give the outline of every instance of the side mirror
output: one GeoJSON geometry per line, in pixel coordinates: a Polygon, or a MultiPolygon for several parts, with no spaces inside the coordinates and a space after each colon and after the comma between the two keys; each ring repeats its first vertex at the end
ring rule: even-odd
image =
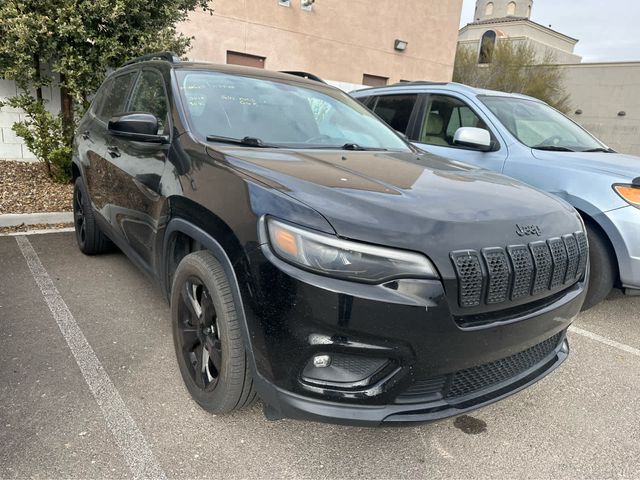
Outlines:
{"type": "Polygon", "coordinates": [[[461,146],[475,149],[486,152],[491,150],[492,146],[490,131],[484,129],[472,127],[462,127],[457,129],[454,135],[454,144],[461,146]]]}
{"type": "Polygon", "coordinates": [[[162,135],[158,135],[158,130],[159,124],[158,120],[153,114],[135,112],[137,113],[127,113],[112,117],[108,124],[109,133],[116,136],[139,142],[158,143],[166,143],[166,137],[162,135]]]}

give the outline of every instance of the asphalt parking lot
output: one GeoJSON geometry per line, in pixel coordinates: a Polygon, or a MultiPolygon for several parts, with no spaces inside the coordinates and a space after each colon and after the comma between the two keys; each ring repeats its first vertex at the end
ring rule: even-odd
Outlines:
{"type": "Polygon", "coordinates": [[[174,360],[168,308],[157,289],[120,253],[88,258],[77,250],[72,232],[0,238],[0,478],[117,478],[129,477],[207,478],[640,478],[640,298],[626,298],[615,292],[608,300],[580,317],[570,335],[572,352],[568,361],[544,380],[517,395],[467,416],[414,427],[367,429],[288,421],[269,422],[263,417],[261,406],[227,417],[214,417],[201,410],[187,395],[174,360]]]}

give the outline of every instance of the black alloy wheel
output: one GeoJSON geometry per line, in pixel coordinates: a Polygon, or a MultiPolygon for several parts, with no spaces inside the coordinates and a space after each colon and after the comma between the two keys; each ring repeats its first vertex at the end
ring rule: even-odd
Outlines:
{"type": "Polygon", "coordinates": [[[216,414],[228,413],[250,405],[256,398],[249,358],[242,333],[243,325],[242,309],[237,306],[228,277],[219,261],[207,251],[198,251],[185,256],[180,262],[174,275],[171,296],[172,328],[177,362],[186,387],[193,398],[203,409],[216,414]]]}
{"type": "Polygon", "coordinates": [[[75,188],[74,195],[73,207],[74,219],[74,225],[78,243],[82,247],[86,242],[86,227],[84,211],[83,204],[83,194],[81,188],[75,188]]]}
{"type": "Polygon", "coordinates": [[[88,197],[86,188],[83,179],[80,177],[76,179],[74,187],[73,204],[74,224],[77,243],[81,251],[88,255],[93,255],[107,252],[113,249],[113,245],[100,229],[96,221],[94,212],[88,197]]]}
{"type": "Polygon", "coordinates": [[[217,316],[215,307],[208,289],[195,277],[190,277],[182,286],[178,309],[178,327],[177,331],[180,337],[179,341],[182,346],[182,353],[185,364],[189,366],[189,373],[192,379],[198,387],[204,390],[216,388],[222,367],[222,345],[218,335],[217,316]]]}

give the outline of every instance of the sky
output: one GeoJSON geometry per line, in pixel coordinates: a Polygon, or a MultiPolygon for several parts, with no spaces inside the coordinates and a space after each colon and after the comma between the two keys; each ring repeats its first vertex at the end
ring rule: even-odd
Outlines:
{"type": "MultiPolygon", "coordinates": [[[[579,40],[574,52],[583,57],[583,62],[632,61],[640,61],[640,0],[535,0],[533,6],[531,20],[554,29],[559,32],[579,40]]],[[[464,0],[461,20],[461,27],[472,21],[476,2],[475,0],[464,0]]]]}

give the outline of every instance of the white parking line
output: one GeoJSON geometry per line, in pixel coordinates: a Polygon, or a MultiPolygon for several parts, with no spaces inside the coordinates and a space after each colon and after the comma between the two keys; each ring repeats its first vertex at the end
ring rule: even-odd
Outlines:
{"type": "Polygon", "coordinates": [[[569,327],[569,331],[583,336],[595,341],[602,343],[615,348],[631,354],[640,357],[640,349],[635,348],[630,346],[610,339],[580,328],[575,326],[569,327]]]}
{"type": "Polygon", "coordinates": [[[63,299],[45,269],[28,239],[24,236],[15,236],[16,240],[33,276],[77,363],[84,378],[106,421],[108,427],[115,439],[134,478],[139,479],[145,478],[164,479],[165,475],[136,424],[115,386],[101,364],[63,299]]]}

